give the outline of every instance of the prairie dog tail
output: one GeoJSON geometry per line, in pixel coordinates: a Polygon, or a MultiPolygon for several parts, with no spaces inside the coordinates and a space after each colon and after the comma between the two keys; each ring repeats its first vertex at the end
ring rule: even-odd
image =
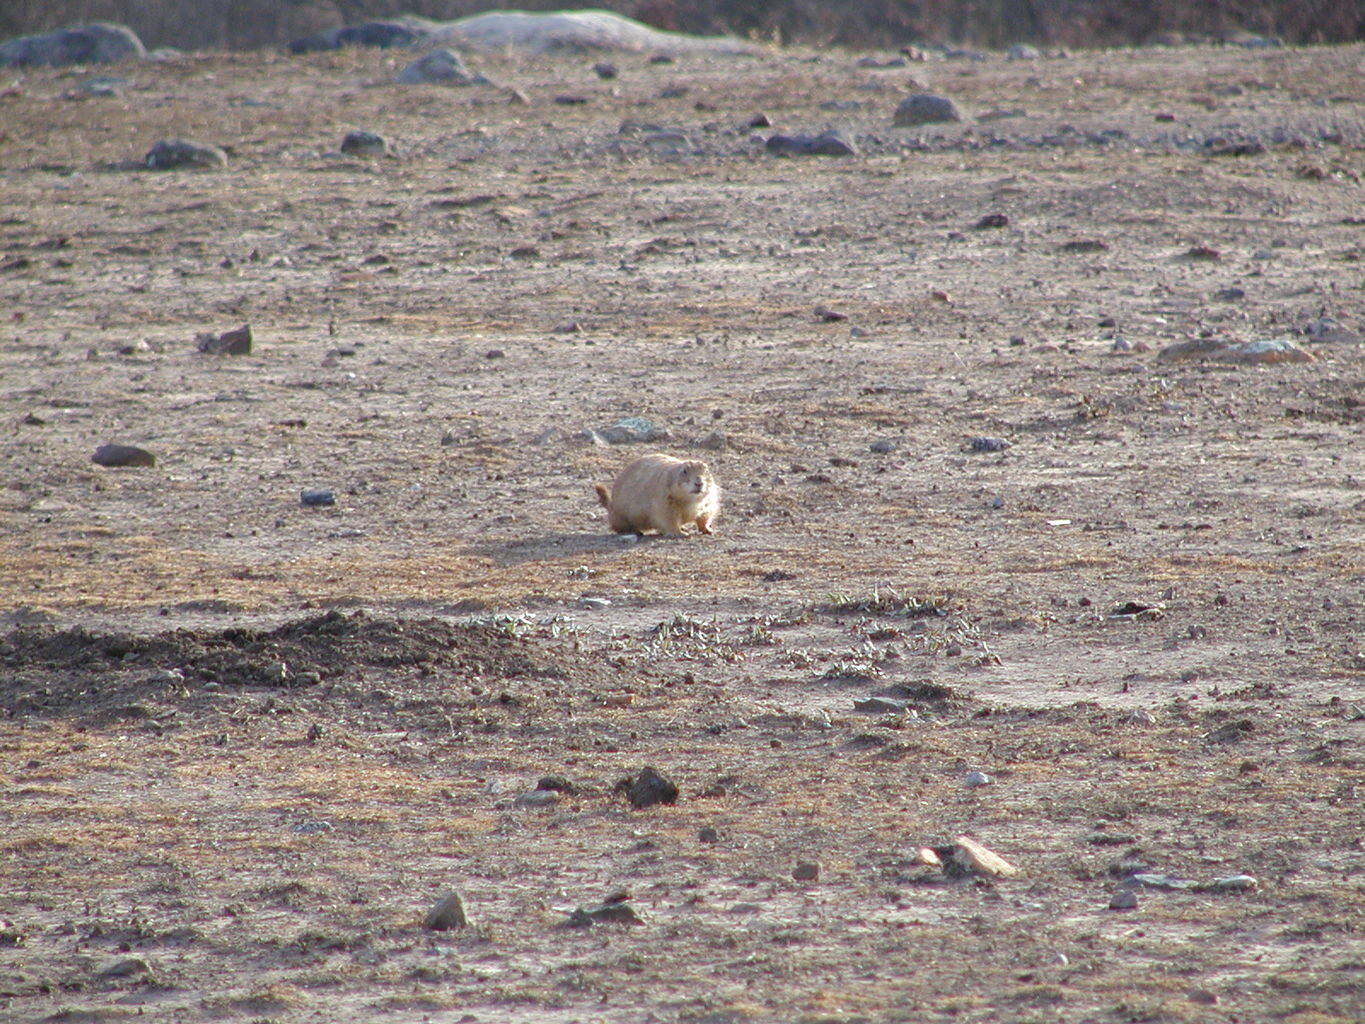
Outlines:
{"type": "Polygon", "coordinates": [[[610,510],[611,506],[610,502],[611,498],[610,492],[606,486],[602,484],[594,484],[593,486],[600,502],[605,509],[610,510]]]}

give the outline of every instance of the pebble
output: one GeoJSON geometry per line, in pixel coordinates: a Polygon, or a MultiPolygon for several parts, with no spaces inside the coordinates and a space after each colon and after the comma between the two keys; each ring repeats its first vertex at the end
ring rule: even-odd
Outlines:
{"type": "Polygon", "coordinates": [[[586,596],[579,599],[579,607],[588,610],[599,611],[610,607],[611,603],[610,599],[599,597],[590,597],[586,596]]]}
{"type": "Polygon", "coordinates": [[[340,145],[340,152],[350,155],[367,156],[382,156],[389,155],[390,149],[388,142],[380,135],[366,131],[351,131],[346,134],[340,145]]]}
{"type": "Polygon", "coordinates": [[[335,505],[336,500],[334,492],[330,490],[314,489],[301,491],[300,500],[303,505],[316,507],[329,506],[335,505]]]}
{"type": "Polygon", "coordinates": [[[452,890],[440,899],[427,914],[422,925],[425,929],[433,931],[445,931],[467,927],[469,923],[460,894],[452,890]]]}
{"type": "Polygon", "coordinates": [[[572,795],[578,791],[571,781],[561,776],[545,776],[538,780],[536,789],[542,791],[548,791],[572,795]]]}
{"type": "Polygon", "coordinates": [[[1000,229],[1009,226],[1009,219],[1007,215],[1000,213],[992,213],[982,216],[975,224],[973,229],[978,230],[1000,229]]]}
{"type": "Polygon", "coordinates": [[[597,76],[603,80],[611,80],[617,78],[619,73],[618,69],[614,64],[607,62],[600,62],[593,64],[592,69],[597,76]]]}
{"type": "Polygon", "coordinates": [[[881,439],[869,445],[869,450],[878,454],[888,454],[894,452],[896,448],[896,443],[888,439],[881,439]]]}
{"type": "Polygon", "coordinates": [[[1172,891],[1185,890],[1195,888],[1197,883],[1167,875],[1139,872],[1131,875],[1128,880],[1130,884],[1148,888],[1172,891]]]}
{"type": "Polygon", "coordinates": [[[720,836],[718,831],[713,827],[707,826],[699,830],[698,837],[699,841],[706,844],[717,844],[720,840],[720,836]]]}
{"type": "Polygon", "coordinates": [[[933,123],[956,122],[961,120],[961,115],[953,102],[946,97],[924,93],[918,93],[907,97],[897,106],[893,120],[894,127],[910,127],[933,123]]]}
{"type": "Polygon", "coordinates": [[[807,135],[790,136],[775,134],[766,140],[765,147],[768,152],[778,155],[801,156],[849,156],[858,154],[857,146],[842,133],[836,130],[830,130],[815,136],[807,135]]]}
{"type": "Polygon", "coordinates": [[[1125,717],[1124,721],[1129,724],[1144,726],[1150,726],[1155,724],[1155,717],[1148,711],[1144,709],[1134,709],[1125,717]]]}
{"type": "Polygon", "coordinates": [[[971,771],[964,777],[964,783],[967,788],[976,788],[993,784],[994,780],[991,776],[986,773],[979,771],[971,771]]]}
{"type": "Polygon", "coordinates": [[[186,168],[201,169],[214,169],[227,167],[227,154],[219,147],[184,139],[167,139],[158,141],[146,154],[145,163],[148,168],[155,170],[166,170],[186,168]]]}
{"type": "Polygon", "coordinates": [[[1035,60],[1039,59],[1041,55],[1038,49],[1028,44],[1021,43],[1017,43],[1010,46],[1006,54],[1006,58],[1011,61],[1026,60],[1035,60]]]}
{"type": "Polygon", "coordinates": [[[680,791],[676,785],[651,767],[645,767],[636,778],[623,780],[617,788],[624,791],[634,809],[641,809],[658,803],[675,804],[680,791]]]}
{"type": "Polygon", "coordinates": [[[1001,438],[986,436],[979,436],[971,439],[968,446],[970,451],[981,453],[991,453],[1003,451],[1013,446],[1011,442],[1001,438]]]}
{"type": "Polygon", "coordinates": [[[139,447],[115,443],[99,446],[92,456],[92,463],[106,467],[155,467],[157,458],[151,453],[139,447]]]}
{"type": "Polygon", "coordinates": [[[792,875],[793,879],[799,881],[816,881],[820,878],[821,866],[818,862],[812,861],[803,861],[797,863],[793,870],[792,875]]]}
{"type": "Polygon", "coordinates": [[[317,835],[332,831],[333,827],[330,822],[323,820],[316,821],[308,821],[300,823],[292,827],[291,831],[296,834],[305,835],[317,835]]]}

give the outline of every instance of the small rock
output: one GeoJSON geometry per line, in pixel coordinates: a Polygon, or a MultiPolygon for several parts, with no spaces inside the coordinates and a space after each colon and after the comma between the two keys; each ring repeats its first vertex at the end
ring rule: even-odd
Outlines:
{"type": "Polygon", "coordinates": [[[1259,886],[1258,879],[1249,875],[1241,874],[1217,879],[1208,886],[1210,890],[1228,892],[1236,892],[1255,891],[1259,886]]]}
{"type": "Polygon", "coordinates": [[[1244,300],[1247,294],[1241,287],[1230,287],[1218,290],[1213,293],[1213,298],[1218,301],[1232,302],[1244,300]]]}
{"type": "Polygon", "coordinates": [[[699,841],[706,844],[717,844],[720,840],[720,836],[718,831],[713,827],[707,826],[699,830],[698,837],[699,841]]]}
{"type": "Polygon", "coordinates": [[[324,730],[322,725],[318,723],[313,723],[310,727],[306,735],[307,741],[311,744],[315,744],[324,737],[324,730]]]}
{"type": "Polygon", "coordinates": [[[1144,709],[1134,709],[1125,716],[1124,721],[1128,724],[1143,726],[1150,726],[1155,724],[1155,717],[1148,711],[1144,709]]]}
{"type": "Polygon", "coordinates": [[[590,927],[596,924],[607,923],[635,925],[643,924],[642,920],[630,905],[623,901],[611,901],[589,908],[578,908],[572,912],[565,923],[565,927],[576,928],[590,927]]]}
{"type": "Polygon", "coordinates": [[[823,305],[817,305],[814,309],[814,314],[817,319],[823,322],[840,322],[848,319],[848,314],[833,310],[823,305]]]}
{"type": "Polygon", "coordinates": [[[1039,59],[1041,55],[1038,49],[1028,44],[1017,43],[1010,46],[1006,54],[1006,58],[1011,61],[1026,60],[1035,60],[1039,59]]]}
{"type": "Polygon", "coordinates": [[[1221,251],[1207,246],[1194,246],[1186,251],[1185,256],[1190,260],[1215,262],[1221,259],[1221,251]]]}
{"type": "Polygon", "coordinates": [[[1108,909],[1115,910],[1125,910],[1136,909],[1138,905],[1138,898],[1135,892],[1130,889],[1122,889],[1114,894],[1108,904],[1108,909]]]}
{"type": "Polygon", "coordinates": [[[1076,239],[1064,243],[1058,247],[1058,251],[1063,253],[1086,254],[1108,251],[1109,245],[1100,239],[1076,239]]]}
{"type": "Polygon", "coordinates": [[[551,807],[557,804],[560,798],[557,792],[546,790],[538,789],[531,792],[518,795],[513,801],[513,805],[519,808],[542,809],[551,807]]]}
{"type": "Polygon", "coordinates": [[[390,150],[388,142],[380,135],[366,131],[351,131],[346,134],[340,145],[340,152],[350,155],[367,156],[389,156],[390,150]]]}
{"type": "Polygon", "coordinates": [[[598,62],[593,65],[592,69],[597,76],[603,80],[611,80],[616,79],[619,73],[618,69],[614,64],[607,62],[598,62]]]}
{"type": "Polygon", "coordinates": [[[1157,621],[1164,618],[1165,612],[1162,606],[1133,601],[1128,601],[1113,608],[1108,614],[1108,618],[1112,620],[1157,621]]]}
{"type": "Polygon", "coordinates": [[[122,978],[151,973],[151,969],[145,960],[139,957],[131,957],[117,961],[99,972],[99,978],[122,978]]]}
{"type": "Polygon", "coordinates": [[[438,84],[459,86],[482,85],[491,84],[484,76],[470,74],[457,54],[447,49],[438,49],[410,63],[399,72],[396,81],[400,84],[438,84]]]}
{"type": "Polygon", "coordinates": [[[300,822],[292,827],[291,831],[300,835],[320,835],[332,831],[334,826],[328,821],[322,820],[300,822]]]}
{"type": "Polygon", "coordinates": [[[1313,320],[1305,326],[1304,333],[1311,343],[1320,343],[1360,344],[1365,341],[1361,334],[1347,327],[1331,317],[1324,317],[1313,320]]]}
{"type": "Polygon", "coordinates": [[[424,929],[434,931],[443,931],[466,928],[469,923],[460,894],[452,890],[439,900],[426,915],[423,924],[424,929]]]}
{"type": "Polygon", "coordinates": [[[839,131],[831,130],[815,136],[805,135],[788,136],[777,134],[770,137],[765,144],[767,151],[776,155],[803,156],[850,156],[859,154],[856,145],[839,131]]]}
{"type": "Polygon", "coordinates": [[[536,790],[561,793],[567,795],[574,795],[577,791],[573,783],[561,776],[545,776],[538,780],[536,790]]]}
{"type": "Polygon", "coordinates": [[[880,439],[869,445],[869,450],[878,454],[888,454],[896,451],[896,443],[888,439],[880,439]]]}
{"type": "Polygon", "coordinates": [[[1009,226],[1009,218],[1005,215],[1001,213],[992,213],[983,216],[975,223],[974,229],[979,230],[1000,229],[1009,226]]]}
{"type": "Polygon", "coordinates": [[[219,355],[244,355],[252,353],[253,339],[249,324],[242,327],[216,335],[208,332],[197,334],[195,339],[197,350],[203,353],[219,355]]]}
{"type": "Polygon", "coordinates": [[[906,702],[887,698],[874,696],[863,700],[854,700],[854,711],[872,714],[904,714],[910,708],[906,702]]]}
{"type": "Polygon", "coordinates": [[[993,784],[994,780],[991,776],[986,773],[979,771],[970,771],[964,778],[964,785],[968,788],[976,788],[993,784]]]}
{"type": "Polygon", "coordinates": [[[1196,882],[1171,876],[1146,872],[1138,872],[1131,875],[1128,880],[1129,885],[1169,891],[1180,891],[1196,888],[1196,882]]]}
{"type": "Polygon", "coordinates": [[[1190,1001],[1199,1005],[1214,1006],[1219,1004],[1219,997],[1214,993],[1206,989],[1195,987],[1186,991],[1186,998],[1190,1001]]]}
{"type": "Polygon", "coordinates": [[[916,850],[911,859],[912,863],[919,866],[942,867],[942,860],[934,849],[925,847],[916,850]]]}
{"type": "Polygon", "coordinates": [[[668,432],[658,427],[648,420],[640,417],[626,417],[609,426],[592,432],[596,437],[609,444],[642,443],[668,439],[668,432]]]}
{"type": "Polygon", "coordinates": [[[810,861],[803,861],[797,863],[792,873],[793,879],[797,881],[816,881],[820,878],[821,867],[818,862],[810,861]]]}
{"type": "Polygon", "coordinates": [[[289,45],[290,52],[296,54],[355,47],[397,48],[419,45],[427,39],[433,26],[423,19],[412,17],[401,17],[396,19],[375,21],[335,28],[319,34],[292,40],[289,45]]]}
{"type": "Polygon", "coordinates": [[[624,779],[616,787],[618,791],[624,791],[633,808],[640,809],[659,803],[674,804],[679,796],[678,786],[651,767],[645,767],[637,777],[624,779]]]}
{"type": "Polygon", "coordinates": [[[603,610],[611,606],[611,601],[607,598],[591,596],[584,596],[579,599],[578,606],[586,610],[598,611],[603,610]]]}
{"type": "Polygon", "coordinates": [[[1225,724],[1204,734],[1202,738],[1208,743],[1234,743],[1238,742],[1254,731],[1254,725],[1249,719],[1240,719],[1225,724]]]}
{"type": "Polygon", "coordinates": [[[718,451],[724,449],[728,443],[728,439],[725,433],[718,431],[712,431],[701,440],[697,442],[697,447],[705,449],[718,451]]]}
{"type": "Polygon", "coordinates": [[[219,147],[200,143],[185,139],[159,140],[145,156],[145,165],[152,170],[167,170],[184,168],[203,169],[215,169],[227,167],[227,154],[219,147]]]}
{"type": "Polygon", "coordinates": [[[745,126],[749,128],[762,128],[771,127],[773,123],[767,114],[761,113],[756,113],[747,121],[745,126]]]}
{"type": "Polygon", "coordinates": [[[970,451],[981,453],[991,453],[1003,451],[1011,447],[1013,443],[1001,438],[986,436],[979,436],[971,439],[968,446],[970,451]]]}
{"type": "Polygon", "coordinates": [[[94,463],[107,467],[155,467],[156,457],[148,451],[135,446],[112,443],[99,446],[92,457],[94,463]]]}
{"type": "Polygon", "coordinates": [[[578,106],[588,104],[588,99],[583,96],[568,94],[561,94],[554,97],[553,102],[562,106],[578,106]]]}
{"type": "Polygon", "coordinates": [[[954,103],[946,97],[924,93],[919,93],[907,97],[897,106],[893,120],[894,127],[910,127],[933,123],[957,122],[961,120],[961,116],[954,103]]]}
{"type": "Polygon", "coordinates": [[[990,877],[1014,877],[1020,874],[1019,869],[1008,862],[993,851],[966,837],[958,836],[950,850],[948,857],[958,874],[973,874],[990,877]]]}
{"type": "Polygon", "coordinates": [[[306,506],[314,506],[318,507],[335,505],[336,499],[333,491],[320,489],[310,489],[301,491],[300,499],[302,504],[306,506]]]}

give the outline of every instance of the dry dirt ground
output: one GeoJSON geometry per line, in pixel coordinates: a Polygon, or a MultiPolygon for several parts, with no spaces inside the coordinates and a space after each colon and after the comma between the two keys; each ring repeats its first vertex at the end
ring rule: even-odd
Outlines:
{"type": "Polygon", "coordinates": [[[0,568],[0,1016],[15,1021],[1047,1021],[1344,1022],[1365,1016],[1365,443],[1365,234],[1365,49],[1158,50],[867,67],[847,53],[616,60],[619,78],[600,81],[586,56],[472,58],[497,88],[390,85],[408,54],[192,55],[112,69],[113,95],[90,95],[91,70],[15,72],[0,85],[0,568]],[[706,457],[727,493],[716,536],[642,541],[609,535],[589,485],[650,449],[706,457]],[[1313,361],[1255,365],[1160,358],[1163,347],[1205,334],[1215,340],[1294,339],[1313,361]],[[1019,867],[1014,878],[951,878],[915,856],[969,835],[1019,867]],[[153,173],[137,165],[156,140],[177,135],[225,147],[225,170],[153,173]],[[861,150],[850,158],[774,158],[766,136],[841,127],[861,150]],[[950,95],[965,112],[958,124],[893,129],[896,102],[920,88],[950,95]],[[678,784],[677,803],[633,810],[615,785],[651,765],[678,784]],[[565,927],[570,914],[623,891],[640,922],[565,927]],[[625,417],[644,417],[670,436],[649,444],[601,444],[591,435],[625,417]],[[243,357],[199,353],[194,336],[251,324],[256,349],[243,357]],[[470,927],[429,932],[422,917],[451,888],[464,895],[470,927]],[[156,467],[101,468],[90,458],[106,442],[142,445],[156,467]],[[358,128],[387,136],[392,157],[341,156],[341,136],[358,128]],[[1332,341],[1302,333],[1324,316],[1342,325],[1332,341]],[[306,489],[333,490],[334,506],[304,507],[306,489]]]}

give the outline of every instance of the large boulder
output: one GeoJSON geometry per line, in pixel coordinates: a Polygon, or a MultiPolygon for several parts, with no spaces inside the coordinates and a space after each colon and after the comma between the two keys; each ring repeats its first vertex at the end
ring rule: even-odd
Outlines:
{"type": "Polygon", "coordinates": [[[57,66],[111,63],[123,60],[146,58],[145,47],[135,33],[126,26],[109,23],[92,23],[67,28],[49,33],[16,38],[0,44],[0,66],[57,66]]]}
{"type": "Polygon", "coordinates": [[[729,37],[704,37],[657,30],[645,24],[614,13],[600,10],[559,11],[539,13],[496,10],[439,25],[435,36],[441,43],[482,51],[508,51],[533,53],[622,51],[629,52],[674,51],[751,52],[755,49],[729,37]]]}

